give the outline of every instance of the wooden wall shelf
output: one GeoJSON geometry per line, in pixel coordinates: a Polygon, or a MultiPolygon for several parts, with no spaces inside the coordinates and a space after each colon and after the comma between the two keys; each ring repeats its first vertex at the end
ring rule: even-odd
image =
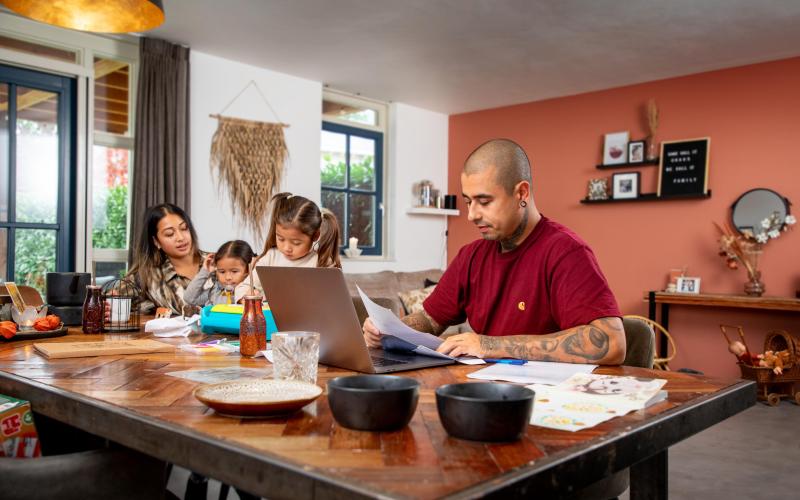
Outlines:
{"type": "Polygon", "coordinates": [[[660,197],[655,193],[646,193],[640,194],[638,198],[615,199],[610,198],[603,200],[590,200],[586,198],[580,200],[580,203],[585,204],[601,204],[614,203],[635,202],[658,201],[687,200],[685,199],[706,199],[711,197],[712,191],[710,190],[705,194],[698,194],[678,195],[664,196],[660,197]]]}
{"type": "Polygon", "coordinates": [[[601,170],[608,169],[634,168],[645,166],[655,166],[659,165],[660,159],[656,158],[652,160],[645,160],[644,162],[636,163],[629,163],[613,164],[609,165],[601,164],[596,165],[596,168],[601,170]]]}

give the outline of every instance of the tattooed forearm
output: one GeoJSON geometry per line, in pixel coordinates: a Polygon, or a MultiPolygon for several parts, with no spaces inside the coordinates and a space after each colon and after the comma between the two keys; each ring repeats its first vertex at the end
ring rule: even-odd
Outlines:
{"type": "Polygon", "coordinates": [[[430,333],[437,336],[444,332],[446,326],[439,325],[434,319],[424,311],[410,314],[402,318],[403,322],[410,327],[423,332],[430,333]]]}
{"type": "Polygon", "coordinates": [[[521,359],[583,363],[620,364],[625,357],[624,332],[620,318],[602,318],[591,323],[548,335],[524,335],[497,337],[481,336],[480,343],[485,357],[508,357],[521,359]]]}
{"type": "Polygon", "coordinates": [[[564,338],[562,344],[565,353],[591,361],[596,362],[602,359],[608,354],[609,346],[609,335],[599,328],[589,325],[587,326],[577,327],[574,332],[564,338]]]}

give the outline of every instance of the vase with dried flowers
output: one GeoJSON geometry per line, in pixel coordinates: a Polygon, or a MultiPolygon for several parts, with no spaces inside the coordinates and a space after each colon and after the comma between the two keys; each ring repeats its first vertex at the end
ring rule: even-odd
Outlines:
{"type": "Polygon", "coordinates": [[[647,121],[649,133],[646,139],[647,146],[646,157],[647,160],[654,160],[658,157],[659,153],[656,140],[655,138],[659,122],[659,111],[656,103],[654,99],[650,99],[647,104],[647,121]]]}
{"type": "Polygon", "coordinates": [[[736,231],[727,223],[724,227],[714,223],[720,233],[720,250],[719,255],[725,258],[727,266],[731,269],[738,269],[740,263],[745,268],[748,274],[748,279],[744,288],[746,294],[752,296],[761,296],[765,290],[764,284],[761,280],[761,272],[759,266],[764,247],[769,241],[778,238],[782,232],[788,231],[796,222],[796,218],[790,214],[783,218],[779,212],[773,212],[771,215],[762,220],[760,226],[754,230],[746,229],[740,232],[736,231]]]}

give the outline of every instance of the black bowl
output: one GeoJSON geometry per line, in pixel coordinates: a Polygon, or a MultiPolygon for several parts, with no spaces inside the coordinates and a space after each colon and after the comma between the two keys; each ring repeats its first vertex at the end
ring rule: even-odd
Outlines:
{"type": "Polygon", "coordinates": [[[448,434],[455,437],[468,440],[494,442],[519,440],[524,434],[531,418],[535,392],[525,387],[511,384],[491,383],[460,383],[441,386],[436,391],[437,408],[441,422],[448,434]]]}
{"type": "Polygon", "coordinates": [[[411,378],[385,375],[359,375],[353,376],[338,377],[328,382],[328,400],[334,418],[343,427],[360,430],[379,431],[395,430],[404,427],[411,419],[415,411],[419,396],[419,382],[411,378]]]}

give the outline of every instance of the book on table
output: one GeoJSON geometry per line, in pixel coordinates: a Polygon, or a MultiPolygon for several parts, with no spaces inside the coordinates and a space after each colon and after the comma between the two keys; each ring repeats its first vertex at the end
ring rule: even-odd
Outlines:
{"type": "Polygon", "coordinates": [[[173,345],[149,339],[137,339],[133,340],[114,340],[100,341],[66,342],[34,343],[33,348],[45,357],[53,359],[58,358],[87,357],[108,355],[139,354],[171,351],[175,349],[173,345]]]}

